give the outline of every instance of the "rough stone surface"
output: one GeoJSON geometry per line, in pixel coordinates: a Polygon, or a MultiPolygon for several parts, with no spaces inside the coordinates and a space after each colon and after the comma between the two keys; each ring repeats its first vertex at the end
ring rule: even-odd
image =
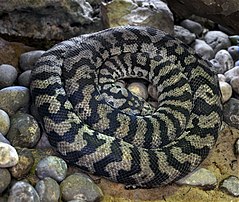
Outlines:
{"type": "Polygon", "coordinates": [[[215,56],[215,60],[220,64],[220,68],[216,68],[217,72],[218,73],[222,74],[231,69],[234,67],[234,62],[232,58],[232,57],[227,50],[221,50],[217,52],[215,56]]]}
{"type": "Polygon", "coordinates": [[[229,125],[234,127],[238,129],[239,129],[239,100],[234,98],[232,98],[227,102],[225,103],[223,111],[224,121],[229,124],[229,125]]]}
{"type": "Polygon", "coordinates": [[[239,195],[239,181],[238,177],[234,176],[230,176],[230,177],[222,181],[221,186],[220,184],[220,189],[234,196],[238,197],[239,195]]]}
{"type": "Polygon", "coordinates": [[[234,33],[238,33],[239,31],[239,26],[238,22],[239,14],[239,5],[238,0],[229,0],[225,1],[219,0],[167,0],[171,9],[180,17],[185,18],[187,18],[193,14],[207,18],[208,18],[218,23],[223,25],[234,32],[234,33]]]}
{"type": "Polygon", "coordinates": [[[0,143],[0,168],[12,167],[13,166],[17,164],[19,159],[17,152],[16,152],[15,148],[8,144],[1,142],[0,143]]]}
{"type": "Polygon", "coordinates": [[[8,170],[6,169],[4,169],[0,168],[0,180],[1,178],[0,183],[0,194],[7,188],[11,181],[11,176],[8,170]]]}
{"type": "Polygon", "coordinates": [[[26,0],[20,1],[16,0],[4,1],[0,8],[0,12],[5,14],[0,16],[0,34],[7,34],[17,36],[21,36],[33,38],[39,38],[62,40],[79,34],[91,32],[99,30],[101,26],[101,22],[99,17],[92,16],[95,14],[90,4],[84,0],[79,1],[71,0],[67,1],[55,0],[46,0],[48,1],[38,0],[34,1],[30,0],[26,0]]]}

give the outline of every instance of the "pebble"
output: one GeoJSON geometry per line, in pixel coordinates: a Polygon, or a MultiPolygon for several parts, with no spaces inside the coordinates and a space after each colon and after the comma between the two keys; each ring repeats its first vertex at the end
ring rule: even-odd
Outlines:
{"type": "Polygon", "coordinates": [[[18,80],[19,85],[27,87],[31,86],[30,85],[31,70],[27,70],[25,71],[19,75],[18,80]]]}
{"type": "Polygon", "coordinates": [[[132,83],[128,85],[127,89],[133,93],[134,94],[144,99],[145,101],[148,97],[148,93],[147,88],[143,83],[137,82],[132,82],[132,83]]]}
{"type": "Polygon", "coordinates": [[[233,77],[230,82],[230,84],[232,87],[233,91],[237,93],[238,95],[239,93],[239,76],[235,76],[237,77],[233,77]]]}
{"type": "Polygon", "coordinates": [[[17,164],[19,160],[19,158],[15,148],[8,144],[1,142],[0,143],[0,168],[12,167],[13,166],[17,164]]]}
{"type": "Polygon", "coordinates": [[[226,77],[226,81],[229,82],[235,77],[239,76],[239,66],[237,66],[225,72],[224,75],[226,77]]]}
{"type": "Polygon", "coordinates": [[[37,164],[36,171],[37,176],[41,179],[43,179],[47,177],[51,177],[52,178],[58,182],[63,181],[61,180],[65,179],[67,171],[67,166],[66,162],[62,159],[58,157],[54,156],[49,156],[44,158],[37,164]]]}
{"type": "Polygon", "coordinates": [[[239,66],[239,61],[238,59],[235,63],[235,66],[239,66]]]}
{"type": "Polygon", "coordinates": [[[9,131],[7,135],[8,140],[10,141],[13,146],[16,146],[30,148],[34,147],[36,145],[40,138],[40,128],[37,122],[34,117],[29,114],[20,112],[17,112],[16,114],[11,117],[11,126],[9,131]]]}
{"type": "Polygon", "coordinates": [[[46,179],[41,180],[38,182],[37,183],[35,187],[36,191],[37,191],[40,198],[40,201],[47,202],[58,202],[58,201],[60,197],[60,187],[56,181],[49,177],[44,178],[46,179]]]}
{"type": "Polygon", "coordinates": [[[73,200],[90,201],[100,201],[100,200],[103,196],[103,194],[101,190],[86,174],[80,173],[74,173],[66,178],[60,185],[63,199],[67,201],[73,200]]]}
{"type": "Polygon", "coordinates": [[[238,197],[239,195],[239,181],[238,177],[234,176],[232,176],[228,177],[227,179],[225,179],[221,182],[220,189],[225,192],[228,193],[233,196],[238,197]]]}
{"type": "Polygon", "coordinates": [[[9,130],[10,126],[10,119],[7,113],[4,111],[0,109],[0,133],[3,133],[1,134],[6,135],[9,130]]]}
{"type": "Polygon", "coordinates": [[[234,67],[234,62],[229,52],[225,50],[221,50],[217,52],[215,56],[215,60],[219,61],[217,62],[222,66],[220,66],[221,68],[217,70],[217,72],[222,74],[231,69],[234,67]]]}
{"type": "Polygon", "coordinates": [[[0,194],[2,194],[4,190],[8,187],[11,181],[11,176],[8,170],[4,168],[0,168],[0,180],[1,178],[0,183],[0,194]]]}
{"type": "Polygon", "coordinates": [[[235,35],[233,36],[229,36],[229,38],[232,44],[235,45],[239,45],[239,35],[235,35]]]}
{"type": "Polygon", "coordinates": [[[205,189],[212,189],[216,186],[217,182],[217,180],[214,174],[210,171],[204,168],[199,168],[199,169],[190,174],[183,178],[178,181],[177,180],[177,184],[184,185],[199,186],[204,188],[205,189]]]}
{"type": "Polygon", "coordinates": [[[186,29],[181,26],[175,25],[174,28],[175,35],[174,36],[179,39],[183,42],[189,45],[190,44],[196,39],[196,35],[195,34],[190,32],[190,31],[186,29]]]}
{"type": "Polygon", "coordinates": [[[226,82],[222,81],[219,82],[220,89],[222,96],[222,103],[225,103],[226,102],[231,98],[232,94],[232,89],[231,85],[226,82]]]}
{"type": "Polygon", "coordinates": [[[236,128],[239,129],[239,100],[234,98],[231,98],[229,101],[224,104],[223,113],[224,120],[227,124],[236,128]]]}
{"type": "Polygon", "coordinates": [[[20,65],[21,69],[25,71],[28,70],[32,70],[35,63],[45,51],[41,50],[34,50],[36,51],[32,51],[21,54],[20,59],[20,65]]]}
{"type": "Polygon", "coordinates": [[[218,80],[224,82],[226,81],[226,77],[222,74],[218,74],[218,80]]]}
{"type": "Polygon", "coordinates": [[[30,94],[29,89],[23,86],[10,86],[12,87],[7,87],[0,90],[0,108],[6,112],[10,116],[16,113],[20,108],[27,107],[29,106],[30,94]]]}
{"type": "Polygon", "coordinates": [[[239,139],[237,139],[234,146],[234,152],[236,156],[239,156],[239,139]]]}
{"type": "Polygon", "coordinates": [[[199,39],[196,39],[194,44],[193,47],[196,53],[203,58],[203,59],[208,60],[212,59],[214,56],[214,52],[212,48],[204,41],[199,39]]]}
{"type": "Polygon", "coordinates": [[[25,177],[30,171],[34,163],[34,158],[30,150],[25,148],[22,148],[17,150],[19,157],[19,163],[14,166],[10,168],[9,167],[9,172],[10,170],[12,176],[17,179],[21,179],[25,177]]]}
{"type": "Polygon", "coordinates": [[[184,20],[179,24],[186,29],[187,29],[191,32],[196,34],[198,36],[202,33],[203,29],[202,25],[199,23],[189,19],[186,19],[184,20]]]}
{"type": "Polygon", "coordinates": [[[211,46],[214,51],[215,54],[219,51],[223,49],[226,49],[231,46],[231,43],[228,37],[228,35],[220,31],[210,31],[208,32],[207,32],[204,38],[205,42],[211,46]]]}
{"type": "Polygon", "coordinates": [[[9,202],[40,202],[40,199],[35,189],[28,183],[23,181],[19,181],[15,183],[10,190],[8,201],[9,202]]]}
{"type": "Polygon", "coordinates": [[[237,61],[235,60],[239,60],[239,46],[231,46],[228,48],[228,52],[229,52],[233,59],[233,60],[237,61]]]}
{"type": "Polygon", "coordinates": [[[5,144],[10,144],[10,143],[0,131],[0,142],[7,143],[5,144]]]}
{"type": "Polygon", "coordinates": [[[1,66],[0,64],[0,88],[11,86],[13,84],[17,77],[17,70],[11,65],[6,64],[2,64],[1,66]]]}

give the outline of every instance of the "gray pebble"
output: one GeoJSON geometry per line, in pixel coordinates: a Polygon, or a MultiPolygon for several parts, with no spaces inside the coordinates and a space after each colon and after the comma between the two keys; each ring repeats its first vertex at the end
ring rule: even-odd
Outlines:
{"type": "Polygon", "coordinates": [[[21,147],[32,148],[36,145],[40,138],[40,128],[37,122],[34,117],[29,114],[24,113],[20,112],[17,112],[16,114],[11,117],[11,126],[9,131],[7,135],[8,140],[10,141],[13,146],[17,146],[21,147]]]}
{"type": "Polygon", "coordinates": [[[58,201],[60,197],[60,187],[56,181],[51,178],[47,177],[45,179],[41,180],[36,184],[35,188],[38,193],[39,196],[41,201],[46,202],[58,202],[58,201]]]}
{"type": "Polygon", "coordinates": [[[47,134],[43,131],[40,139],[37,144],[35,148],[43,149],[50,148],[52,147],[49,142],[48,137],[47,139],[47,134]]]}
{"type": "Polygon", "coordinates": [[[220,189],[223,191],[228,193],[233,196],[238,197],[239,195],[239,181],[238,177],[235,176],[231,176],[227,178],[228,179],[223,180],[220,186],[220,189]]]}
{"type": "Polygon", "coordinates": [[[196,39],[196,35],[193,33],[192,33],[188,30],[180,26],[175,25],[174,28],[175,35],[174,36],[179,39],[183,42],[189,45],[190,44],[196,39]]]}
{"type": "Polygon", "coordinates": [[[8,187],[11,181],[11,176],[8,170],[6,169],[1,169],[0,167],[0,180],[1,178],[0,183],[0,194],[2,194],[4,190],[8,187]]]}
{"type": "Polygon", "coordinates": [[[228,51],[234,60],[239,60],[239,46],[230,46],[228,49],[228,51]]]}
{"type": "Polygon", "coordinates": [[[196,39],[194,44],[193,47],[196,53],[202,57],[204,59],[209,60],[213,58],[214,56],[214,52],[212,48],[204,41],[199,39],[196,39]]]}
{"type": "Polygon", "coordinates": [[[13,177],[17,179],[21,179],[25,177],[30,171],[31,170],[34,163],[34,158],[30,150],[25,148],[22,148],[17,150],[19,157],[19,163],[14,166],[8,169],[13,177]]]}
{"type": "Polygon", "coordinates": [[[18,80],[19,85],[27,87],[31,86],[30,85],[31,70],[27,70],[25,71],[21,74],[19,75],[18,80]]]}
{"type": "Polygon", "coordinates": [[[221,50],[217,52],[215,56],[215,61],[216,59],[221,66],[221,68],[217,70],[217,74],[218,73],[222,74],[231,69],[234,67],[234,62],[229,52],[225,50],[221,50]]]}
{"type": "Polygon", "coordinates": [[[239,66],[237,66],[225,72],[224,74],[227,82],[229,82],[233,79],[232,78],[239,76],[239,66]]]}
{"type": "Polygon", "coordinates": [[[5,137],[5,135],[4,137],[2,133],[0,133],[0,142],[7,143],[5,144],[10,144],[10,143],[5,137]]]}
{"type": "Polygon", "coordinates": [[[213,70],[218,74],[222,74],[219,72],[223,71],[223,65],[219,63],[219,61],[215,59],[211,59],[210,61],[212,65],[213,70]]]}
{"type": "Polygon", "coordinates": [[[28,70],[32,70],[35,63],[45,51],[39,50],[35,50],[37,51],[32,51],[24,53],[20,56],[20,65],[21,69],[25,70],[24,71],[28,70]]]}
{"type": "Polygon", "coordinates": [[[80,173],[76,173],[69,176],[61,183],[60,188],[61,186],[62,195],[63,199],[67,201],[74,200],[79,200],[92,202],[95,201],[100,201],[101,197],[102,199],[103,194],[101,190],[86,174],[80,173]]]}
{"type": "Polygon", "coordinates": [[[184,185],[199,186],[204,188],[205,189],[211,189],[215,187],[217,183],[217,180],[214,174],[208,170],[204,168],[199,168],[199,169],[190,174],[183,178],[178,181],[177,180],[177,184],[184,185]]]}
{"type": "Polygon", "coordinates": [[[67,171],[67,166],[66,162],[62,159],[58,157],[54,156],[49,156],[44,158],[37,164],[36,171],[37,176],[41,179],[43,179],[47,177],[51,177],[52,178],[58,182],[63,181],[61,180],[65,179],[67,171]]]}
{"type": "Polygon", "coordinates": [[[237,139],[234,145],[234,152],[236,156],[239,156],[239,139],[237,139]]]}
{"type": "Polygon", "coordinates": [[[234,92],[237,92],[235,93],[239,94],[239,76],[236,76],[232,78],[230,82],[230,84],[234,92]]]}
{"type": "Polygon", "coordinates": [[[208,44],[213,48],[214,52],[215,53],[216,53],[221,50],[223,49],[227,49],[230,45],[231,47],[231,43],[228,37],[229,36],[224,33],[220,31],[209,31],[205,36],[204,38],[207,44],[208,44]]]}
{"type": "Polygon", "coordinates": [[[9,202],[40,202],[40,199],[36,191],[29,183],[21,181],[19,181],[14,184],[10,190],[8,201],[9,202]]]}
{"type": "Polygon", "coordinates": [[[12,167],[13,166],[17,164],[19,160],[19,158],[15,148],[8,144],[1,142],[0,143],[0,168],[12,167]]]}
{"type": "Polygon", "coordinates": [[[227,124],[236,128],[239,129],[239,100],[234,98],[231,98],[229,101],[224,104],[223,113],[224,120],[227,124]]]}
{"type": "Polygon", "coordinates": [[[191,32],[197,34],[195,35],[200,35],[202,33],[203,29],[202,25],[199,23],[189,19],[186,19],[184,20],[179,24],[186,29],[187,29],[191,32]]]}
{"type": "Polygon", "coordinates": [[[0,133],[3,133],[1,134],[6,135],[9,130],[10,126],[10,119],[7,113],[4,111],[0,109],[0,133]]]}
{"type": "Polygon", "coordinates": [[[21,108],[24,107],[28,107],[29,103],[30,96],[29,89],[25,87],[21,86],[13,86],[11,87],[7,87],[0,90],[0,108],[6,112],[7,112],[10,117],[12,115],[21,108]]]}
{"type": "Polygon", "coordinates": [[[0,88],[11,86],[13,84],[17,77],[17,70],[11,65],[6,64],[2,64],[1,66],[0,64],[0,88]]]}

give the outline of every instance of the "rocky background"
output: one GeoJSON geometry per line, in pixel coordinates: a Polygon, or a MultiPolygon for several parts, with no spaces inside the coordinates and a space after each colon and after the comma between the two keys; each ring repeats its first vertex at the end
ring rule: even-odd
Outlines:
{"type": "MultiPolygon", "coordinates": [[[[239,25],[238,20],[239,4],[238,0],[169,0],[165,1],[157,0],[108,0],[104,1],[92,0],[0,0],[0,202],[31,201],[37,202],[72,201],[160,201],[179,202],[188,201],[203,202],[207,201],[220,202],[237,202],[239,198],[239,88],[239,25]],[[217,73],[222,94],[222,101],[224,109],[224,123],[217,142],[209,156],[197,170],[174,184],[159,188],[149,189],[125,190],[123,185],[111,182],[101,178],[84,174],[77,168],[67,165],[50,146],[31,105],[31,100],[29,90],[31,71],[37,59],[49,48],[57,42],[79,35],[94,32],[107,28],[123,25],[138,25],[155,27],[171,34],[178,38],[192,48],[204,59],[211,61],[213,70],[217,73]]],[[[142,97],[147,97],[151,95],[150,87],[138,82],[132,81],[127,88],[142,97]]]]}

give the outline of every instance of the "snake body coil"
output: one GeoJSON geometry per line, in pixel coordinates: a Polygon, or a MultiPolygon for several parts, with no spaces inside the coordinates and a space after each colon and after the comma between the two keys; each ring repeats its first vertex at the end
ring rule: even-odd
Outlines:
{"type": "Polygon", "coordinates": [[[31,89],[33,101],[37,109],[50,142],[58,151],[67,162],[77,165],[85,171],[102,176],[121,183],[143,187],[159,186],[180,179],[198,166],[206,157],[216,141],[221,123],[221,113],[220,94],[217,80],[214,74],[209,68],[209,63],[203,60],[183,43],[160,31],[152,28],[128,26],[104,30],[100,32],[80,36],[60,43],[44,53],[38,61],[32,73],[31,89]],[[120,79],[128,78],[142,78],[157,87],[159,107],[150,114],[147,110],[147,103],[116,83],[120,79]]]}

